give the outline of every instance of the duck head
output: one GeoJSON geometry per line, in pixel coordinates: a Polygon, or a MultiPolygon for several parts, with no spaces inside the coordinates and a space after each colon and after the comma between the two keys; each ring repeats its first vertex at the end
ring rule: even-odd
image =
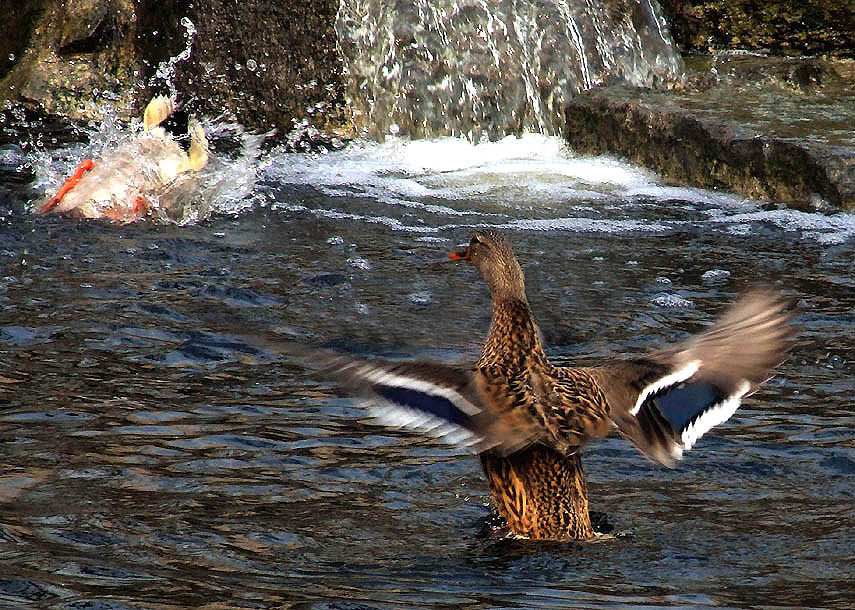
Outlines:
{"type": "Polygon", "coordinates": [[[449,258],[457,261],[462,260],[471,262],[482,274],[488,285],[494,300],[517,299],[526,301],[524,278],[524,273],[515,256],[510,241],[505,235],[493,230],[482,230],[475,232],[466,250],[462,251],[449,253],[449,258]]]}

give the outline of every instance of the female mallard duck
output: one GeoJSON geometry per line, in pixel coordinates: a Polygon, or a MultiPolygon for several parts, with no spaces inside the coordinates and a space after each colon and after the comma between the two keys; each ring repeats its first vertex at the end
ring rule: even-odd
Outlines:
{"type": "Polygon", "coordinates": [[[206,166],[208,159],[208,143],[203,128],[197,120],[191,119],[188,125],[190,144],[188,152],[159,125],[174,111],[174,100],[158,95],[149,102],[143,115],[144,131],[140,136],[110,152],[96,163],[89,159],[84,160],[56,195],[36,204],[35,213],[65,213],[86,218],[107,218],[120,222],[132,222],[152,212],[154,205],[161,213],[168,214],[171,207],[182,205],[192,194],[198,172],[206,166]]]}
{"type": "Polygon", "coordinates": [[[612,424],[646,456],[670,467],[712,427],[729,419],[742,399],[770,376],[770,371],[784,360],[794,334],[782,298],[768,291],[755,291],[744,296],[710,329],[668,349],[640,357],[581,368],[557,367],[549,362],[527,300],[523,272],[506,237],[494,231],[478,231],[465,251],[448,255],[453,259],[469,261],[483,274],[493,298],[492,322],[480,360],[472,371],[426,362],[389,363],[337,357],[327,361],[327,371],[374,397],[384,406],[377,413],[388,422],[417,429],[478,449],[495,506],[513,535],[534,539],[568,540],[593,538],[580,451],[587,441],[609,434],[612,424]]]}

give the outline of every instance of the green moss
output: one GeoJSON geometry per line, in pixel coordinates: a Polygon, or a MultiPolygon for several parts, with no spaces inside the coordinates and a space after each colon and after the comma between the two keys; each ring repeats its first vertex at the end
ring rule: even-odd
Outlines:
{"type": "Polygon", "coordinates": [[[711,49],[737,48],[763,50],[788,54],[826,54],[843,57],[855,57],[855,6],[851,0],[804,0],[798,3],[787,0],[770,0],[763,2],[752,0],[663,0],[662,4],[672,25],[671,29],[677,43],[685,51],[707,51],[711,49]]]}

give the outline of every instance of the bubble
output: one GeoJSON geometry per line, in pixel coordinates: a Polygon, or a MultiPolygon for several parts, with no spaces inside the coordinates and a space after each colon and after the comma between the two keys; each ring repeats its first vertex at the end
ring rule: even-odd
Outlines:
{"type": "Polygon", "coordinates": [[[409,302],[415,305],[425,305],[431,303],[432,299],[431,294],[426,291],[421,291],[417,292],[411,293],[406,296],[409,302]]]}
{"type": "Polygon", "coordinates": [[[359,257],[353,257],[347,259],[347,263],[353,267],[359,269],[366,270],[370,270],[371,266],[370,262],[363,258],[359,257]]]}
{"type": "Polygon", "coordinates": [[[702,274],[701,278],[702,282],[707,283],[713,283],[727,280],[731,274],[729,271],[721,269],[711,269],[702,274]]]}
{"type": "Polygon", "coordinates": [[[689,309],[694,308],[694,303],[677,295],[663,293],[656,296],[651,302],[656,306],[666,308],[684,308],[689,309]]]}
{"type": "Polygon", "coordinates": [[[246,63],[246,68],[251,71],[254,72],[258,69],[258,65],[256,61],[253,59],[248,59],[246,63]]]}

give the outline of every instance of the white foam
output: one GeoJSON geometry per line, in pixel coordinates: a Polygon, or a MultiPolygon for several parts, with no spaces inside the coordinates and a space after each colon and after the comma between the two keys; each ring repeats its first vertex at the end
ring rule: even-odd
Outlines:
{"type": "Polygon", "coordinates": [[[728,279],[732,274],[728,271],[723,269],[712,269],[703,273],[701,277],[701,281],[705,283],[714,283],[724,281],[728,279]]]}
{"type": "Polygon", "coordinates": [[[485,228],[510,229],[519,229],[537,231],[561,230],[578,232],[599,233],[655,232],[667,231],[670,225],[652,222],[629,220],[592,218],[581,217],[579,218],[523,219],[501,224],[484,224],[478,226],[485,228]]]}
{"type": "Polygon", "coordinates": [[[726,192],[705,190],[700,188],[667,186],[655,184],[647,185],[631,185],[624,194],[628,197],[653,199],[660,202],[671,201],[679,201],[695,203],[724,209],[745,211],[747,208],[752,209],[757,207],[760,202],[747,199],[738,195],[726,192]]]}
{"type": "Polygon", "coordinates": [[[812,239],[821,244],[830,245],[843,243],[855,237],[855,215],[844,213],[829,215],[786,209],[779,209],[736,214],[723,214],[713,217],[709,221],[728,225],[728,232],[735,234],[745,234],[750,233],[750,229],[746,228],[755,223],[762,223],[771,224],[786,231],[795,232],[800,232],[803,238],[812,239]]]}
{"type": "MultiPolygon", "coordinates": [[[[855,217],[847,214],[827,215],[786,210],[763,211],[759,202],[724,192],[664,185],[653,173],[613,158],[574,156],[560,137],[528,134],[475,145],[458,137],[411,141],[391,136],[384,142],[354,142],[342,150],[320,154],[273,153],[264,177],[274,182],[310,186],[333,199],[323,204],[328,210],[307,210],[317,216],[384,224],[395,230],[434,236],[445,229],[468,227],[491,227],[515,230],[614,233],[657,233],[693,230],[699,225],[719,228],[730,235],[749,236],[761,225],[769,224],[822,244],[837,244],[855,237],[855,217]]],[[[664,306],[688,306],[671,302],[662,300],[664,306]]],[[[276,206],[296,203],[279,201],[276,206]]]]}
{"type": "Polygon", "coordinates": [[[674,294],[662,293],[652,299],[652,303],[656,306],[666,308],[677,308],[690,309],[695,307],[694,303],[690,300],[684,298],[674,294]]]}
{"type": "Polygon", "coordinates": [[[371,224],[377,224],[384,225],[396,231],[403,231],[415,233],[435,233],[439,232],[440,228],[406,224],[397,219],[385,216],[366,215],[319,208],[311,209],[305,206],[298,204],[291,204],[278,202],[271,205],[272,209],[281,210],[292,212],[304,212],[312,214],[317,217],[338,220],[349,220],[371,224]]]}
{"type": "Polygon", "coordinates": [[[607,157],[573,157],[562,138],[528,133],[519,138],[510,136],[498,141],[475,144],[456,138],[411,141],[390,136],[385,142],[355,142],[342,150],[322,154],[274,153],[274,160],[266,171],[265,178],[282,183],[311,185],[330,196],[367,196],[392,205],[423,208],[432,213],[454,215],[479,213],[467,206],[466,210],[423,202],[428,198],[459,202],[473,199],[507,203],[522,199],[531,202],[566,202],[598,200],[630,189],[655,188],[655,177],[645,170],[607,157]]]}

